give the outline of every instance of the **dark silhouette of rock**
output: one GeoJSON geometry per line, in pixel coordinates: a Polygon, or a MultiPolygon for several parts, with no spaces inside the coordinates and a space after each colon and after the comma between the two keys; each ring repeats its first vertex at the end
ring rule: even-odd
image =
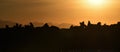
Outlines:
{"type": "Polygon", "coordinates": [[[92,25],[91,24],[90,20],[89,22],[88,20],[88,26],[92,25]]]}
{"type": "Polygon", "coordinates": [[[43,24],[43,27],[48,28],[49,26],[46,22],[44,26],[43,24]]]}
{"type": "Polygon", "coordinates": [[[80,22],[80,26],[81,28],[85,28],[87,26],[84,24],[84,20],[83,22],[80,22]]]}
{"type": "Polygon", "coordinates": [[[86,52],[103,52],[107,51],[109,52],[109,49],[112,52],[119,52],[120,44],[120,22],[119,22],[116,24],[106,25],[108,24],[101,25],[101,22],[96,23],[98,24],[92,24],[89,20],[87,25],[86,26],[84,22],[80,22],[80,26],[76,26],[70,25],[72,26],[68,29],[60,29],[59,27],[53,26],[49,26],[48,23],[46,23],[41,27],[34,27],[33,23],[31,22],[23,27],[22,24],[20,24],[16,23],[16,25],[12,27],[9,27],[8,25],[4,26],[7,28],[0,28],[0,51],[3,52],[61,52],[81,52],[79,51],[86,52]]]}
{"type": "Polygon", "coordinates": [[[6,29],[10,28],[9,27],[9,25],[6,25],[6,29]]]}

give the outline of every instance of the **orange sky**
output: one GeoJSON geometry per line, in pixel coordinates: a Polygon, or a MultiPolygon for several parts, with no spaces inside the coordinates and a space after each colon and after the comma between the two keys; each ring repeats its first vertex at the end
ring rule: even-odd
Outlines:
{"type": "Polygon", "coordinates": [[[98,23],[96,22],[101,21],[103,23],[111,24],[120,21],[120,0],[104,0],[107,1],[103,4],[99,5],[94,5],[87,2],[87,0],[0,0],[0,19],[3,20],[13,21],[21,23],[27,23],[31,21],[38,22],[42,22],[46,23],[44,22],[59,23],[66,23],[75,24],[79,24],[79,22],[83,21],[87,22],[89,20],[94,23],[98,23]]]}

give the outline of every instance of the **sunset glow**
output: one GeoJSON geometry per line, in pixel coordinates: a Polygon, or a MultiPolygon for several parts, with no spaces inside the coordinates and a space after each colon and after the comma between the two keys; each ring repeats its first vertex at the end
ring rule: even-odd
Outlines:
{"type": "Polygon", "coordinates": [[[98,8],[96,9],[101,8],[107,8],[108,6],[112,6],[111,5],[113,1],[114,0],[82,0],[79,2],[83,4],[82,5],[83,7],[92,8],[98,8]]]}
{"type": "Polygon", "coordinates": [[[91,5],[99,6],[104,4],[106,1],[104,0],[88,0],[87,2],[91,5]]]}
{"type": "Polygon", "coordinates": [[[109,24],[118,23],[116,22],[120,21],[120,0],[16,0],[18,1],[12,0],[2,0],[0,4],[0,20],[7,21],[17,22],[19,23],[26,24],[30,22],[34,22],[49,23],[55,23],[59,24],[66,23],[72,24],[79,25],[79,22],[84,21],[85,21],[86,24],[88,20],[89,20],[94,23],[96,23],[100,21],[101,22],[104,24],[104,23],[109,24]]]}

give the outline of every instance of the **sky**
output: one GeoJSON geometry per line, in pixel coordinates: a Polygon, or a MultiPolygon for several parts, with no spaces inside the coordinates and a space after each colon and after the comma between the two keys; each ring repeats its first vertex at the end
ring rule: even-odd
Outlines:
{"type": "Polygon", "coordinates": [[[100,1],[97,3],[96,2],[98,1],[94,1],[90,0],[90,3],[89,0],[0,0],[0,20],[4,20],[16,22],[24,24],[30,22],[37,22],[48,23],[46,22],[53,23],[68,23],[77,25],[80,23],[78,22],[85,21],[87,24],[87,21],[91,21],[92,23],[96,23],[100,21],[100,22],[108,24],[118,23],[116,22],[120,21],[120,0],[105,0],[100,4],[98,4],[100,1]]]}

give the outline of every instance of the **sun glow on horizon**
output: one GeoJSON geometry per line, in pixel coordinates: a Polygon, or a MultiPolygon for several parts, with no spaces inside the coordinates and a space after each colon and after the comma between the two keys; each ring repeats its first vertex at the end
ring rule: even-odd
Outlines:
{"type": "Polygon", "coordinates": [[[89,0],[87,1],[89,5],[99,6],[104,4],[105,2],[105,0],[89,0]]]}
{"type": "Polygon", "coordinates": [[[83,0],[79,1],[81,5],[81,6],[89,8],[96,8],[94,9],[105,8],[111,6],[112,2],[111,4],[111,1],[113,2],[113,0],[112,0],[83,0]]]}

